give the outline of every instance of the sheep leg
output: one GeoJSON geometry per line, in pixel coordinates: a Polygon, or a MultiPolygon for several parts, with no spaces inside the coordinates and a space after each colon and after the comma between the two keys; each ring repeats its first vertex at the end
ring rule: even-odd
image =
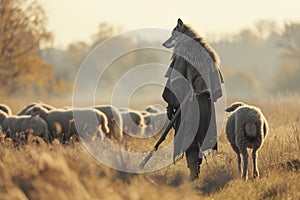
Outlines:
{"type": "Polygon", "coordinates": [[[243,159],[243,165],[242,178],[245,180],[247,180],[248,177],[247,177],[248,161],[248,153],[246,147],[245,147],[243,148],[242,148],[241,152],[243,159]]]}
{"type": "Polygon", "coordinates": [[[237,118],[235,122],[235,137],[236,135],[235,142],[236,146],[237,146],[239,151],[242,155],[243,162],[242,179],[247,180],[248,176],[247,178],[248,160],[248,155],[249,157],[247,150],[246,141],[247,141],[245,137],[246,133],[245,132],[245,128],[243,120],[237,118]]]}
{"type": "Polygon", "coordinates": [[[43,138],[44,140],[47,144],[50,143],[51,143],[51,141],[49,137],[48,130],[45,130],[43,134],[43,138]]]}
{"type": "Polygon", "coordinates": [[[241,158],[240,153],[237,153],[238,167],[238,172],[241,173],[241,158]]]}
{"type": "Polygon", "coordinates": [[[253,177],[255,178],[259,178],[259,173],[257,165],[257,150],[255,149],[253,149],[252,154],[253,168],[253,177]]]}
{"type": "Polygon", "coordinates": [[[241,173],[241,159],[240,152],[238,148],[235,144],[232,144],[232,147],[237,156],[238,166],[238,172],[241,173]]]}
{"type": "Polygon", "coordinates": [[[54,138],[57,138],[55,132],[56,134],[56,129],[55,125],[48,123],[48,127],[50,135],[50,136],[54,141],[54,138]]]}

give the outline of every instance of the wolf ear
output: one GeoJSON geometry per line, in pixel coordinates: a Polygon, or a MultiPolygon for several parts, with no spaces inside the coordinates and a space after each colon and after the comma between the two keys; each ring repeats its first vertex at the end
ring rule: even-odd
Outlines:
{"type": "Polygon", "coordinates": [[[178,17],[177,26],[179,28],[181,28],[183,25],[183,23],[181,19],[179,18],[178,17]]]}

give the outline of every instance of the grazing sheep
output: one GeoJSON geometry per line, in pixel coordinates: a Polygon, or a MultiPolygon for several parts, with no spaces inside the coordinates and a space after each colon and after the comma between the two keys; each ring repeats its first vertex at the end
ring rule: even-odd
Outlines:
{"type": "Polygon", "coordinates": [[[43,138],[45,142],[49,143],[51,140],[49,136],[49,133],[47,124],[43,119],[38,116],[15,116],[13,115],[9,116],[5,113],[1,111],[0,112],[0,124],[4,133],[6,134],[6,137],[14,138],[15,137],[17,133],[25,132],[27,134],[26,138],[30,132],[33,136],[38,136],[43,138]]]}
{"type": "Polygon", "coordinates": [[[147,111],[140,111],[140,112],[142,115],[144,119],[145,126],[144,131],[144,136],[147,137],[151,136],[153,134],[154,130],[154,125],[153,123],[151,114],[154,114],[147,111]]]}
{"type": "Polygon", "coordinates": [[[154,126],[156,131],[160,131],[166,127],[168,125],[169,121],[167,117],[167,116],[166,112],[159,112],[161,113],[156,113],[151,115],[151,117],[153,121],[154,126]]]}
{"type": "Polygon", "coordinates": [[[268,124],[266,119],[259,108],[252,106],[246,104],[241,102],[236,102],[229,107],[224,111],[228,112],[232,112],[228,118],[226,126],[226,136],[237,155],[238,161],[238,169],[241,173],[241,159],[240,154],[242,154],[243,160],[243,165],[242,178],[246,180],[247,178],[248,159],[248,155],[247,148],[252,149],[253,169],[253,178],[259,178],[259,173],[257,165],[257,153],[263,144],[265,138],[268,132],[268,124]]]}
{"type": "Polygon", "coordinates": [[[50,134],[52,138],[58,138],[62,143],[64,139],[62,133],[66,133],[70,130],[69,129],[70,120],[74,119],[72,115],[67,117],[67,116],[57,114],[55,114],[61,110],[58,110],[54,109],[53,112],[48,110],[43,107],[39,105],[32,107],[32,112],[31,110],[32,115],[39,115],[47,122],[50,134]],[[52,114],[48,114],[51,112],[52,112],[52,114]]]}
{"type": "Polygon", "coordinates": [[[162,105],[158,104],[153,104],[155,105],[151,105],[147,106],[145,110],[150,113],[160,113],[165,111],[165,109],[162,105]]]}
{"type": "Polygon", "coordinates": [[[126,109],[128,110],[121,111],[121,113],[123,121],[123,131],[125,134],[129,134],[135,136],[142,136],[144,133],[145,123],[144,118],[140,112],[134,110],[126,109]]]}
{"type": "MultiPolygon", "coordinates": [[[[76,130],[76,133],[92,134],[97,133],[101,138],[102,136],[100,131],[99,133],[100,127],[102,131],[106,136],[108,135],[110,131],[108,125],[108,121],[106,115],[102,112],[96,109],[88,108],[84,108],[80,109],[76,108],[71,110],[73,114],[74,120],[76,126],[73,132],[73,134],[76,130]]],[[[69,140],[71,135],[67,135],[66,139],[69,140]]],[[[71,130],[69,130],[69,133],[72,133],[71,130]]]]}
{"type": "Polygon", "coordinates": [[[144,117],[145,122],[146,126],[145,131],[145,136],[148,137],[152,136],[158,133],[167,126],[167,125],[169,121],[168,121],[166,113],[160,111],[156,113],[147,112],[147,114],[146,114],[143,112],[141,112],[144,117]]]}
{"type": "Polygon", "coordinates": [[[156,107],[149,105],[151,106],[147,106],[145,110],[150,113],[158,113],[161,111],[159,109],[155,108],[156,107]]]}
{"type": "Polygon", "coordinates": [[[0,104],[0,110],[4,112],[8,115],[12,115],[12,111],[11,111],[10,107],[4,104],[0,104]]]}
{"type": "Polygon", "coordinates": [[[102,112],[106,115],[108,121],[108,125],[110,132],[108,135],[109,137],[113,137],[119,141],[120,143],[123,139],[123,134],[122,130],[123,124],[123,120],[120,112],[118,109],[111,105],[97,105],[99,106],[95,106],[94,108],[102,112]]]}
{"type": "Polygon", "coordinates": [[[140,112],[143,117],[145,125],[147,126],[151,124],[151,116],[149,112],[144,111],[140,111],[140,112]]]}
{"type": "Polygon", "coordinates": [[[34,102],[27,105],[20,110],[17,114],[19,116],[25,115],[29,115],[33,114],[31,113],[33,108],[37,106],[40,106],[49,111],[54,109],[56,108],[52,106],[44,103],[40,101],[36,102],[34,102]]]}
{"type": "Polygon", "coordinates": [[[167,125],[169,121],[168,121],[166,113],[160,111],[156,113],[156,112],[141,111],[142,117],[143,115],[145,125],[144,134],[145,137],[150,137],[158,133],[164,129],[167,125]]]}
{"type": "Polygon", "coordinates": [[[71,109],[67,110],[63,109],[56,109],[48,111],[44,108],[39,106],[35,106],[32,111],[33,113],[37,113],[47,122],[49,129],[50,133],[52,137],[57,138],[62,142],[69,141],[71,136],[80,133],[89,131],[87,128],[92,129],[96,128],[98,130],[101,125],[101,129],[105,134],[109,133],[108,123],[105,115],[101,112],[95,109],[88,109],[90,108],[82,109],[71,109]],[[74,122],[74,115],[79,117],[80,120],[74,122]],[[93,121],[97,118],[97,122],[93,121]],[[97,127],[91,127],[95,125],[95,123],[97,127]],[[61,130],[58,130],[58,126],[59,128],[61,130]],[[64,138],[63,135],[61,135],[64,134],[64,138]]]}

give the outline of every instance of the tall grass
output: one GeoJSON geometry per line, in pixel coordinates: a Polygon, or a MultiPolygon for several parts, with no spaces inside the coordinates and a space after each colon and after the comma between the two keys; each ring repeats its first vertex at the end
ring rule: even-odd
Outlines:
{"type": "MultiPolygon", "coordinates": [[[[83,144],[79,142],[72,142],[67,146],[63,146],[56,141],[50,146],[35,138],[30,138],[28,145],[15,148],[10,140],[0,139],[0,199],[125,199],[248,199],[300,199],[299,155],[300,149],[300,99],[293,97],[282,97],[284,96],[253,103],[261,108],[270,124],[270,132],[263,146],[258,155],[258,165],[261,175],[260,179],[249,178],[248,182],[243,181],[238,174],[236,156],[223,133],[219,140],[219,151],[208,155],[201,166],[201,172],[199,180],[192,182],[188,181],[188,171],[184,158],[176,163],[157,171],[144,174],[131,174],[117,171],[106,166],[98,161],[88,153],[83,144]]],[[[147,152],[151,150],[158,136],[144,140],[125,137],[124,148],[133,151],[147,152]]],[[[252,162],[249,162],[249,174],[252,174],[252,162]]],[[[171,134],[166,141],[173,139],[171,134]]],[[[113,158],[117,163],[119,158],[113,158]]],[[[20,108],[17,104],[14,108],[20,108]]]]}

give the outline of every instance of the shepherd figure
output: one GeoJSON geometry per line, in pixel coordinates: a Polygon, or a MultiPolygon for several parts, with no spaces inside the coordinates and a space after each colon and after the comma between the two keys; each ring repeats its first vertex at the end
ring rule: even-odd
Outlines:
{"type": "Polygon", "coordinates": [[[188,167],[190,171],[190,179],[194,180],[198,178],[200,171],[200,166],[202,162],[203,152],[210,149],[217,150],[217,132],[215,112],[215,107],[214,103],[222,96],[222,88],[221,86],[224,81],[219,67],[220,63],[219,58],[217,54],[208,43],[189,26],[183,23],[179,18],[176,27],[173,29],[171,37],[162,44],[167,48],[173,48],[172,60],[168,70],[165,76],[167,80],[162,96],[168,105],[167,110],[168,118],[171,120],[178,109],[182,108],[174,124],[175,133],[174,142],[174,153],[173,158],[174,162],[185,153],[188,167]],[[186,96],[188,96],[188,102],[182,103],[186,96]]]}

